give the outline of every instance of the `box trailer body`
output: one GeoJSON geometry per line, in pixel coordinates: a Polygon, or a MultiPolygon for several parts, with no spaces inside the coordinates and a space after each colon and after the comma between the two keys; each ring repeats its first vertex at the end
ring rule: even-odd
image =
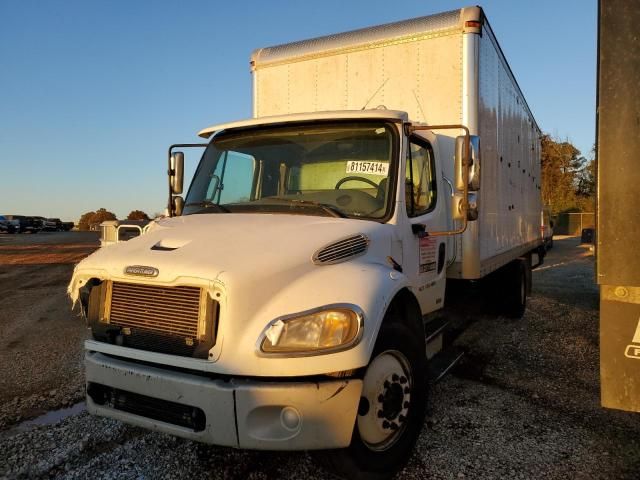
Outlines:
{"type": "MultiPolygon", "coordinates": [[[[443,124],[462,124],[468,126],[471,134],[480,136],[481,184],[477,200],[479,217],[456,241],[454,261],[447,272],[451,278],[478,279],[538,245],[540,240],[541,184],[540,155],[540,131],[514,76],[488,23],[464,25],[482,18],[478,6],[416,19],[259,50],[252,55],[253,87],[253,108],[255,117],[319,111],[352,110],[378,107],[407,112],[411,121],[428,125],[443,124]]],[[[458,132],[440,132],[439,148],[442,158],[453,158],[454,139],[458,132]]],[[[453,161],[443,162],[444,176],[453,179],[453,161]]]]}
{"type": "Polygon", "coordinates": [[[80,303],[94,337],[86,342],[87,407],[90,412],[207,443],[265,450],[326,450],[332,466],[342,475],[380,478],[395,473],[407,459],[422,427],[427,395],[426,368],[442,357],[446,321],[433,317],[444,305],[447,279],[491,279],[508,315],[520,317],[524,312],[533,254],[541,252],[539,130],[480,8],[472,8],[256,51],[252,57],[254,118],[205,128],[198,134],[209,143],[174,145],[169,150],[169,218],[154,221],[141,236],[97,251],[77,265],[68,290],[72,299],[80,303]],[[205,149],[184,201],[181,195],[184,155],[173,149],[195,146],[205,149]]]}

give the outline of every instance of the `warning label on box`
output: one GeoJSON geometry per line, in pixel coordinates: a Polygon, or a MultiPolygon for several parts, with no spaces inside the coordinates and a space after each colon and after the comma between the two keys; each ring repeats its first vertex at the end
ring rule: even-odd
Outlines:
{"type": "Polygon", "coordinates": [[[420,269],[420,273],[425,273],[436,269],[436,238],[427,236],[419,239],[419,253],[420,269]]]}

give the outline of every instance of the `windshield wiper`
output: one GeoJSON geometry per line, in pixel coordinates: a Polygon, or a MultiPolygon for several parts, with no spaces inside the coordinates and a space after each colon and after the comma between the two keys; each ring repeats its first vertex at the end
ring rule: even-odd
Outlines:
{"type": "Polygon", "coordinates": [[[185,204],[185,206],[197,206],[202,207],[202,210],[212,209],[216,209],[220,212],[226,213],[230,213],[229,209],[223,205],[219,204],[209,201],[202,201],[198,202],[190,202],[185,204]]]}
{"type": "Polygon", "coordinates": [[[333,205],[318,202],[309,200],[297,199],[286,198],[278,197],[271,197],[270,199],[281,201],[293,204],[297,204],[317,207],[330,215],[334,217],[341,218],[347,218],[344,212],[339,209],[333,205]]]}

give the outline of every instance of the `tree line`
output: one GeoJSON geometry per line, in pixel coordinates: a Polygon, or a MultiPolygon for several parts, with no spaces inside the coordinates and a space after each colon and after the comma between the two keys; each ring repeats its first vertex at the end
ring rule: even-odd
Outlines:
{"type": "MultiPolygon", "coordinates": [[[[86,231],[91,229],[91,225],[98,225],[104,221],[117,220],[116,216],[113,212],[109,211],[104,208],[101,208],[95,211],[90,211],[83,214],[81,216],[78,223],[78,229],[86,231]]],[[[138,210],[132,210],[127,216],[126,220],[142,220],[147,221],[151,219],[144,211],[138,210]]]]}
{"type": "Polygon", "coordinates": [[[545,133],[541,139],[542,200],[545,207],[549,209],[552,215],[564,212],[594,212],[595,208],[596,186],[596,164],[593,158],[595,154],[595,147],[591,153],[591,159],[585,158],[577,148],[567,140],[563,141],[556,139],[545,133]]]}

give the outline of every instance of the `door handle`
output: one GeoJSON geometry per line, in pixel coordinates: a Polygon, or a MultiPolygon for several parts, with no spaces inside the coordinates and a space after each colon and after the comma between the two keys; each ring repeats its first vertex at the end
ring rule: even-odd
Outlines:
{"type": "Polygon", "coordinates": [[[416,235],[421,236],[427,235],[426,234],[426,226],[420,223],[416,223],[411,225],[412,232],[416,235]]]}

